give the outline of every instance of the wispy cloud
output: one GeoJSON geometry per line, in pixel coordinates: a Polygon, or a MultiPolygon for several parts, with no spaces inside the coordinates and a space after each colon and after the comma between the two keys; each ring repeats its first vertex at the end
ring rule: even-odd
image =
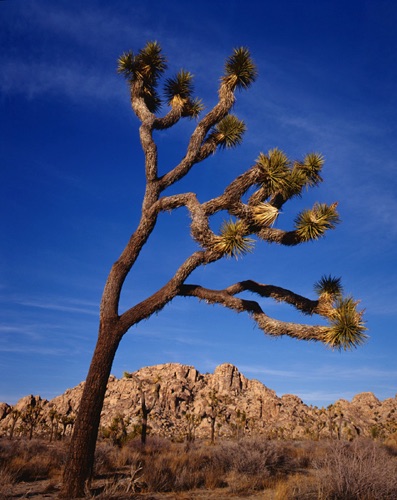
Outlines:
{"type": "Polygon", "coordinates": [[[267,375],[281,377],[286,378],[296,378],[298,375],[298,371],[284,370],[271,369],[267,368],[248,365],[241,365],[237,368],[239,368],[240,372],[247,376],[252,375],[267,375]]]}
{"type": "Polygon", "coordinates": [[[44,299],[35,299],[37,300],[19,298],[14,300],[14,303],[24,306],[29,307],[49,310],[65,312],[72,312],[89,315],[98,316],[98,304],[88,301],[76,301],[74,302],[65,300],[63,303],[51,301],[48,301],[44,299]]]}
{"type": "Polygon", "coordinates": [[[4,346],[0,345],[0,352],[11,354],[31,354],[43,356],[60,356],[65,357],[66,354],[71,354],[72,350],[63,349],[54,347],[46,347],[38,345],[27,345],[23,345],[13,346],[4,346]]]}
{"type": "Polygon", "coordinates": [[[19,303],[21,305],[31,307],[35,307],[41,309],[45,309],[53,311],[74,312],[96,316],[98,316],[98,304],[96,304],[96,309],[92,308],[83,307],[70,305],[66,305],[53,302],[49,302],[36,300],[20,300],[19,303]]]}
{"type": "Polygon", "coordinates": [[[50,31],[57,37],[65,38],[72,42],[81,44],[85,47],[90,46],[98,53],[99,48],[106,50],[106,47],[114,45],[115,41],[127,38],[133,43],[142,41],[142,37],[153,38],[153,32],[149,27],[142,28],[140,8],[134,10],[134,30],[131,25],[131,16],[120,13],[120,10],[109,8],[102,4],[100,8],[90,5],[79,8],[77,3],[72,10],[64,9],[59,4],[55,7],[52,1],[43,2],[36,2],[24,9],[24,14],[29,20],[29,25],[33,24],[36,29],[50,31]]]}
{"type": "Polygon", "coordinates": [[[340,399],[345,399],[349,401],[355,396],[354,391],[314,391],[298,390],[294,390],[294,394],[301,398],[303,402],[309,401],[317,406],[327,405],[340,399]]]}
{"type": "Polygon", "coordinates": [[[98,100],[105,101],[125,101],[126,93],[124,87],[116,76],[111,74],[102,74],[99,68],[95,69],[73,63],[64,65],[47,62],[15,62],[2,57],[2,71],[0,75],[0,91],[5,94],[23,94],[31,99],[43,94],[50,93],[66,96],[73,101],[82,101],[86,104],[94,103],[98,100]]]}
{"type": "Polygon", "coordinates": [[[314,377],[317,379],[328,380],[334,380],[336,369],[338,374],[338,380],[352,380],[358,378],[377,378],[386,379],[392,377],[397,377],[397,370],[388,370],[375,368],[359,367],[352,368],[329,366],[325,366],[310,370],[310,372],[299,367],[289,370],[281,370],[269,368],[265,368],[260,366],[242,365],[239,368],[241,372],[248,375],[252,374],[259,375],[267,375],[288,378],[311,379],[314,377]]]}

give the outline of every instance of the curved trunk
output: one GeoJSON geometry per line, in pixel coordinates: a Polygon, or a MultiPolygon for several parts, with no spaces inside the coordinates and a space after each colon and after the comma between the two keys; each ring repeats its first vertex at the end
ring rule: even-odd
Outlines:
{"type": "Polygon", "coordinates": [[[117,332],[114,324],[101,325],[98,339],[87,377],[69,449],[67,460],[65,465],[61,498],[75,498],[84,496],[86,484],[90,481],[93,470],[96,443],[104,398],[113,361],[122,335],[117,332]]]}

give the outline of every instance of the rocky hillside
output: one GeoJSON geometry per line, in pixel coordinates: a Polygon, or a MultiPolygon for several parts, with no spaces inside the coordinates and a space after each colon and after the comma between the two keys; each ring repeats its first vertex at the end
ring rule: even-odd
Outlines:
{"type": "MultiPolygon", "coordinates": [[[[363,393],[354,397],[351,402],[341,399],[325,409],[305,405],[296,395],[277,396],[275,392],[256,380],[249,380],[230,364],[223,364],[217,367],[213,374],[200,374],[194,367],[171,363],[141,369],[133,373],[126,373],[122,379],[110,376],[101,419],[101,436],[112,438],[116,442],[128,435],[140,435],[142,428],[142,414],[148,413],[148,434],[162,436],[176,440],[199,438],[212,439],[258,434],[273,438],[352,438],[356,436],[367,436],[385,439],[397,431],[397,397],[380,402],[372,393],[363,393]]],[[[33,396],[24,397],[13,407],[0,402],[0,436],[32,435],[45,435],[51,440],[71,432],[84,385],[83,381],[76,387],[49,401],[33,396]]]]}

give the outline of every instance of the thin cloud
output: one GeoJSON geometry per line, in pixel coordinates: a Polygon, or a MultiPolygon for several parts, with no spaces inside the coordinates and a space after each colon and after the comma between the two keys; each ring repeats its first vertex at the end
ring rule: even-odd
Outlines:
{"type": "Polygon", "coordinates": [[[331,402],[335,402],[341,399],[345,399],[349,401],[356,395],[353,391],[343,391],[345,392],[336,391],[338,392],[316,391],[294,390],[293,393],[297,396],[304,402],[310,401],[310,404],[314,404],[318,406],[325,404],[327,405],[331,402]]]}
{"type": "Polygon", "coordinates": [[[60,356],[64,357],[67,353],[72,353],[72,350],[69,350],[57,348],[46,347],[34,345],[5,346],[0,346],[0,352],[6,353],[21,354],[31,354],[43,356],[60,356]]]}
{"type": "Polygon", "coordinates": [[[299,375],[299,371],[279,370],[275,369],[271,369],[260,367],[253,367],[249,365],[239,365],[239,371],[248,377],[248,374],[261,375],[267,375],[281,377],[286,378],[295,378],[299,375]]]}
{"type": "Polygon", "coordinates": [[[27,307],[66,312],[73,312],[82,314],[98,316],[98,304],[94,304],[90,302],[82,301],[76,304],[88,305],[92,307],[82,307],[79,305],[69,305],[61,304],[57,302],[53,302],[42,300],[33,300],[19,299],[14,302],[27,307]]]}
{"type": "MultiPolygon", "coordinates": [[[[306,372],[299,367],[294,370],[279,370],[247,365],[240,365],[239,370],[245,374],[267,375],[288,378],[311,379],[314,377],[317,379],[328,380],[335,380],[335,366],[322,367],[306,372]]],[[[350,368],[344,368],[339,366],[337,369],[339,380],[344,380],[357,379],[362,377],[375,378],[384,378],[397,377],[397,370],[388,370],[364,367],[350,368]]]]}
{"type": "Polygon", "coordinates": [[[0,91],[5,94],[22,94],[31,99],[49,93],[65,96],[73,101],[82,101],[86,104],[92,103],[98,100],[105,101],[116,101],[125,102],[125,92],[124,87],[120,85],[116,75],[109,73],[103,74],[97,69],[89,68],[81,64],[71,63],[59,65],[48,62],[15,62],[2,59],[2,71],[0,75],[0,91]]]}
{"type": "Polygon", "coordinates": [[[24,16],[29,19],[29,26],[33,25],[35,29],[50,31],[57,37],[69,39],[69,42],[79,43],[85,47],[90,46],[98,53],[99,46],[102,52],[109,46],[114,45],[115,40],[127,38],[133,41],[142,40],[142,36],[152,38],[153,34],[152,30],[146,29],[137,30],[136,27],[142,24],[137,10],[133,11],[135,19],[133,30],[128,16],[119,15],[112,9],[107,9],[103,4],[99,10],[91,5],[78,10],[64,10],[58,4],[55,8],[52,2],[37,2],[24,9],[24,16]]]}

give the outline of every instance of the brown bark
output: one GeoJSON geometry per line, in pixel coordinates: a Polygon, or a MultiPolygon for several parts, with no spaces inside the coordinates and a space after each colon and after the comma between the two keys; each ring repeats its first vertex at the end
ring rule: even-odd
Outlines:
{"type": "Polygon", "coordinates": [[[84,496],[86,484],[90,481],[93,469],[96,443],[104,397],[113,361],[121,336],[110,322],[105,325],[101,325],[98,340],[87,377],[69,449],[63,477],[63,487],[60,498],[76,498],[84,496]]]}

